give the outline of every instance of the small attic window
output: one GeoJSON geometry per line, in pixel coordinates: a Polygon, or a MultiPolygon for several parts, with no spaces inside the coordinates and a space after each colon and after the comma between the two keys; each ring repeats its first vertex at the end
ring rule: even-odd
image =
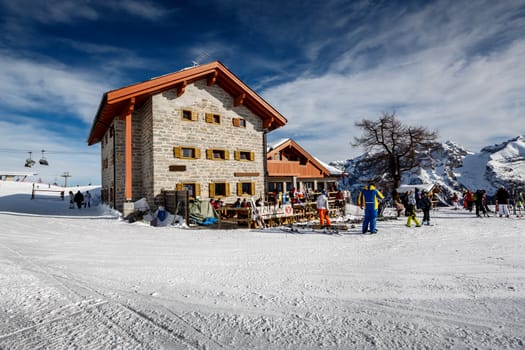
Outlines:
{"type": "Polygon", "coordinates": [[[233,118],[232,121],[233,126],[237,127],[241,127],[246,128],[246,120],[242,118],[233,118]]]}
{"type": "Polygon", "coordinates": [[[182,109],[181,114],[181,119],[184,121],[196,121],[197,119],[197,113],[194,112],[189,109],[182,109]]]}

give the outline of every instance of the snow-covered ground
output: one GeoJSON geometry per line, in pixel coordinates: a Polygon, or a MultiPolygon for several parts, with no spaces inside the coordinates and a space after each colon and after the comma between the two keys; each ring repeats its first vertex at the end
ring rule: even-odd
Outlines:
{"type": "Polygon", "coordinates": [[[245,229],[220,231],[206,229],[192,230],[169,227],[152,227],[139,223],[130,224],[115,218],[112,212],[100,207],[88,209],[68,209],[68,203],[53,196],[30,199],[30,188],[25,184],[0,182],[0,349],[385,349],[521,349],[525,348],[525,219],[493,217],[478,219],[471,213],[445,208],[432,212],[434,227],[406,228],[402,219],[378,222],[378,235],[360,235],[358,227],[341,235],[293,234],[274,229],[263,231],[245,229]]]}

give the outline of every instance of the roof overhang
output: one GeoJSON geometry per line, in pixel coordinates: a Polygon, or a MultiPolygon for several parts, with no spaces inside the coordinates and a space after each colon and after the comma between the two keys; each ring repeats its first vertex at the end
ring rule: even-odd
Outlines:
{"type": "Polygon", "coordinates": [[[203,65],[189,68],[139,83],[104,93],[90,131],[87,142],[90,146],[99,142],[115,118],[119,116],[129,109],[130,101],[134,100],[135,109],[139,108],[151,96],[170,89],[178,89],[178,95],[183,94],[187,85],[202,79],[207,79],[208,86],[217,84],[234,98],[234,107],[243,105],[263,120],[263,127],[270,131],[283,126],[288,122],[282,115],[230,71],[219,60],[203,65]]]}

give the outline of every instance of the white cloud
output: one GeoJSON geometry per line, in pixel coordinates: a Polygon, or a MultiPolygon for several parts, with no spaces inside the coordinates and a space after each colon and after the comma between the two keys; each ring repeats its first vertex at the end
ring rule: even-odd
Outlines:
{"type": "Polygon", "coordinates": [[[101,83],[102,79],[97,79],[91,72],[85,72],[53,63],[33,61],[1,55],[0,60],[0,74],[2,78],[0,82],[0,103],[4,108],[9,108],[27,112],[35,111],[52,113],[56,112],[62,115],[69,115],[74,119],[78,119],[90,125],[103,92],[109,90],[107,86],[101,83]]]}
{"type": "MultiPolygon", "coordinates": [[[[462,2],[456,5],[438,7],[439,3],[425,8],[418,12],[400,15],[394,25],[386,21],[375,23],[379,28],[375,35],[368,36],[349,49],[331,64],[328,71],[315,77],[299,77],[294,81],[265,90],[262,95],[288,119],[289,123],[283,130],[271,134],[270,138],[289,135],[321,159],[327,161],[348,158],[360,154],[362,150],[349,149],[348,144],[362,131],[354,128],[354,122],[363,118],[376,119],[383,113],[395,111],[400,120],[410,125],[422,125],[439,132],[442,141],[451,139],[475,151],[493,142],[495,137],[513,137],[525,132],[523,121],[525,88],[523,77],[525,70],[525,41],[520,35],[525,27],[523,21],[511,21],[512,14],[502,4],[484,8],[480,6],[467,6],[462,2]],[[504,38],[503,42],[492,43],[493,38],[504,38]],[[468,21],[473,11],[477,14],[472,21],[468,21]]],[[[354,31],[367,31],[356,27],[354,31]]]]}

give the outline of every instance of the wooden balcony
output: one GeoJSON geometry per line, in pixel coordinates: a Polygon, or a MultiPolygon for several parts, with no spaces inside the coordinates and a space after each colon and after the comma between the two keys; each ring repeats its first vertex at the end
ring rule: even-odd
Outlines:
{"type": "Polygon", "coordinates": [[[299,178],[323,178],[323,172],[313,164],[309,162],[303,166],[299,161],[287,161],[267,160],[267,167],[269,176],[275,177],[282,176],[293,176],[299,178]]]}

